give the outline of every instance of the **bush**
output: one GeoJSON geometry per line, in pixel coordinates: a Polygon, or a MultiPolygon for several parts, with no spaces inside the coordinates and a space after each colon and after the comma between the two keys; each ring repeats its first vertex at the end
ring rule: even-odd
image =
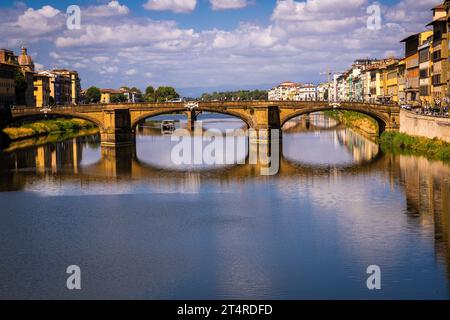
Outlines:
{"type": "Polygon", "coordinates": [[[88,121],[81,119],[56,119],[54,120],[47,120],[31,123],[26,124],[21,127],[15,128],[6,128],[4,131],[12,140],[41,135],[47,135],[51,133],[57,133],[64,132],[77,131],[83,129],[88,129],[96,127],[94,124],[88,121]]]}
{"type": "Polygon", "coordinates": [[[380,139],[380,143],[383,149],[396,153],[421,155],[431,159],[435,159],[445,161],[450,161],[450,144],[437,138],[431,139],[420,137],[410,136],[406,134],[397,132],[384,132],[380,139]]]}

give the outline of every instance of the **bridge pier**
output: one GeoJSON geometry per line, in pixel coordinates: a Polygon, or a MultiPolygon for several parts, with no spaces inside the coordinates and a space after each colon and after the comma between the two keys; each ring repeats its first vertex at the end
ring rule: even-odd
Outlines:
{"type": "Polygon", "coordinates": [[[194,110],[188,110],[187,112],[186,110],[187,118],[187,126],[188,130],[194,130],[195,126],[195,123],[197,120],[199,113],[194,110]]]}
{"type": "Polygon", "coordinates": [[[131,124],[130,113],[128,109],[108,109],[103,111],[104,119],[104,126],[101,131],[101,146],[110,146],[114,147],[132,145],[135,141],[135,135],[132,131],[131,124]]]}

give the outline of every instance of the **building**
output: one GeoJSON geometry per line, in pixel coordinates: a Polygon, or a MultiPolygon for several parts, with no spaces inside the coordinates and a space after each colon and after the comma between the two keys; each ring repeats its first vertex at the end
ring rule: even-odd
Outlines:
{"type": "Polygon", "coordinates": [[[63,99],[66,103],[68,94],[69,98],[70,104],[76,105],[80,103],[81,99],[81,81],[77,71],[75,71],[64,69],[56,69],[51,71],[51,73],[61,76],[65,78],[63,88],[63,99]],[[70,89],[68,88],[70,85],[70,89]]]}
{"type": "Polygon", "coordinates": [[[383,92],[384,98],[383,96],[385,102],[390,102],[399,103],[399,59],[390,59],[384,64],[383,69],[383,74],[382,78],[383,82],[383,92]]]}
{"type": "Polygon", "coordinates": [[[272,88],[268,93],[268,97],[269,101],[294,101],[298,100],[299,88],[300,90],[300,85],[292,82],[284,82],[282,83],[276,87],[272,88]]]}
{"type": "Polygon", "coordinates": [[[333,83],[331,82],[327,82],[325,83],[319,84],[317,87],[317,100],[320,101],[331,101],[333,96],[332,90],[333,86],[333,83]]]}
{"type": "Polygon", "coordinates": [[[142,94],[139,90],[135,89],[129,89],[125,87],[121,87],[120,90],[121,91],[122,91],[125,97],[127,102],[130,103],[142,102],[143,98],[142,99],[142,94]]]}
{"type": "Polygon", "coordinates": [[[422,43],[418,48],[419,54],[419,97],[421,105],[432,105],[433,100],[432,95],[432,81],[431,74],[433,69],[432,44],[432,35],[427,40],[422,43]]]}
{"type": "Polygon", "coordinates": [[[316,101],[317,97],[317,87],[313,84],[304,84],[299,86],[297,90],[297,95],[295,99],[297,101],[316,101]]]}
{"type": "Polygon", "coordinates": [[[398,86],[398,101],[401,105],[402,104],[406,103],[405,83],[405,78],[406,66],[405,59],[403,59],[399,61],[397,66],[398,76],[397,82],[398,86]]]}
{"type": "Polygon", "coordinates": [[[448,17],[448,10],[450,5],[449,1],[445,1],[444,4],[437,6],[432,9],[433,13],[433,21],[426,26],[433,26],[433,33],[431,49],[432,47],[432,60],[433,66],[431,74],[432,98],[433,102],[438,102],[445,98],[447,99],[450,91],[448,90],[449,80],[448,72],[450,71],[448,67],[449,50],[448,45],[448,27],[447,23],[448,17]]]}
{"type": "Polygon", "coordinates": [[[27,88],[25,94],[24,100],[17,103],[25,103],[29,107],[35,107],[34,96],[34,72],[35,68],[34,63],[32,58],[28,55],[26,47],[22,47],[21,51],[21,55],[18,56],[18,62],[22,72],[24,74],[25,80],[27,84],[27,88]]]}
{"type": "Polygon", "coordinates": [[[50,103],[51,92],[50,87],[50,78],[47,76],[43,74],[35,74],[34,79],[34,102],[36,107],[44,107],[49,105],[50,103]]]}
{"type": "Polygon", "coordinates": [[[59,75],[60,74],[55,74],[50,71],[42,71],[37,74],[47,76],[49,79],[50,94],[49,103],[51,105],[67,105],[71,103],[71,81],[63,76],[59,75]]]}
{"type": "Polygon", "coordinates": [[[115,101],[115,96],[123,96],[123,100],[125,101],[126,97],[125,98],[124,93],[122,90],[106,89],[100,89],[101,95],[101,97],[100,102],[103,103],[107,104],[110,103],[118,102],[119,101],[115,101]]]}
{"type": "Polygon", "coordinates": [[[15,86],[15,74],[18,67],[17,56],[16,58],[11,50],[0,49],[0,106],[10,106],[14,105],[16,101],[15,86]]]}

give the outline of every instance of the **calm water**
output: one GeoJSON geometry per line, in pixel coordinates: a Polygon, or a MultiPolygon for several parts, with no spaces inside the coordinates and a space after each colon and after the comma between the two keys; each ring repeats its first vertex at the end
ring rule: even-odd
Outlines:
{"type": "MultiPolygon", "coordinates": [[[[181,167],[171,164],[170,158],[173,142],[156,126],[149,125],[139,130],[135,147],[115,149],[101,148],[96,135],[74,138],[67,141],[19,149],[12,147],[0,155],[0,298],[53,298],[76,299],[82,298],[191,299],[203,298],[266,299],[449,299],[450,227],[450,167],[440,162],[433,162],[417,157],[382,154],[377,144],[347,128],[343,128],[317,114],[309,120],[297,119],[288,123],[283,134],[281,168],[276,176],[260,176],[260,164],[230,165],[205,165],[181,167]],[[82,291],[70,291],[65,288],[68,265],[80,265],[82,272],[82,291]],[[380,265],[382,274],[382,291],[369,291],[366,286],[368,265],[380,265]]],[[[244,123],[231,119],[216,119],[206,115],[203,128],[240,129],[244,123]]],[[[247,152],[243,156],[244,162],[252,147],[246,142],[247,152]]]]}

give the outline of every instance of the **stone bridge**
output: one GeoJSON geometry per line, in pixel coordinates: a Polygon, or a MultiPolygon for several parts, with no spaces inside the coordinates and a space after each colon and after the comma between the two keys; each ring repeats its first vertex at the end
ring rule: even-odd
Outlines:
{"type": "Polygon", "coordinates": [[[199,102],[195,109],[187,109],[185,103],[138,103],[116,104],[100,104],[54,107],[46,112],[37,108],[14,108],[13,110],[0,112],[0,129],[14,122],[30,119],[41,119],[47,116],[58,117],[71,117],[84,119],[94,123],[100,128],[102,145],[116,146],[133,143],[136,126],[147,118],[165,114],[178,113],[184,113],[188,115],[188,119],[191,126],[199,113],[204,112],[220,113],[236,117],[245,122],[249,128],[261,131],[266,131],[272,129],[280,129],[289,120],[300,115],[329,110],[345,110],[354,111],[368,115],[375,119],[379,125],[380,134],[386,130],[395,130],[399,128],[399,107],[394,105],[385,105],[358,103],[344,103],[334,104],[326,102],[263,101],[241,101],[237,102],[199,102]]]}

